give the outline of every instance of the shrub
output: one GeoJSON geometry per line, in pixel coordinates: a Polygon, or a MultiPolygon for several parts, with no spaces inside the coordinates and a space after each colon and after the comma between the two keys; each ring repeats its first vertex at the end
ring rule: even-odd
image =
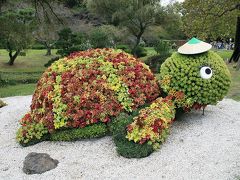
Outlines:
{"type": "Polygon", "coordinates": [[[87,50],[85,49],[86,47],[84,43],[88,40],[87,39],[86,34],[81,32],[75,33],[74,34],[70,28],[64,28],[66,29],[62,29],[59,33],[58,32],[59,38],[56,42],[56,48],[58,48],[57,54],[61,55],[62,56],[66,56],[74,52],[82,50],[87,50]]]}
{"type": "Polygon", "coordinates": [[[161,41],[157,41],[157,42],[154,46],[154,48],[157,53],[157,55],[154,55],[148,58],[146,62],[147,66],[148,64],[153,73],[158,73],[160,72],[160,68],[163,62],[170,56],[171,56],[171,48],[169,42],[160,40],[161,41]]]}
{"type": "Polygon", "coordinates": [[[160,55],[155,55],[148,57],[146,61],[145,62],[150,68],[153,73],[159,73],[160,69],[160,68],[162,64],[166,59],[168,57],[163,57],[160,55]]]}
{"type": "Polygon", "coordinates": [[[190,56],[186,55],[182,55],[178,53],[175,53],[164,62],[161,67],[160,78],[160,83],[163,90],[168,94],[173,94],[177,91],[182,91],[186,97],[185,103],[180,106],[184,107],[186,110],[193,107],[197,109],[205,106],[209,104],[215,104],[223,98],[227,93],[231,82],[230,77],[230,73],[227,67],[221,57],[215,53],[211,51],[204,53],[190,56]],[[212,74],[209,78],[201,78],[201,69],[207,67],[212,74]]]}
{"type": "Polygon", "coordinates": [[[4,103],[0,98],[0,108],[1,108],[7,105],[8,104],[4,103]]]}
{"type": "Polygon", "coordinates": [[[158,42],[157,38],[158,40],[158,36],[156,35],[147,35],[143,37],[143,38],[146,43],[146,47],[154,47],[154,45],[158,42]]]}
{"type": "Polygon", "coordinates": [[[165,37],[162,37],[166,39],[165,34],[166,34],[162,26],[154,25],[150,27],[149,27],[147,31],[145,31],[145,33],[143,35],[143,39],[146,43],[146,46],[149,47],[154,47],[154,46],[159,40],[159,36],[162,35],[165,37]]]}
{"type": "Polygon", "coordinates": [[[131,53],[131,50],[129,46],[130,45],[120,44],[116,46],[116,49],[120,49],[126,52],[127,53],[131,53]]]}
{"type": "Polygon", "coordinates": [[[114,45],[114,41],[110,34],[102,28],[101,27],[97,27],[97,28],[92,29],[89,36],[90,40],[90,42],[93,46],[93,48],[100,48],[113,47],[114,45]]]}
{"type": "Polygon", "coordinates": [[[31,46],[31,49],[46,49],[46,47],[45,46],[41,44],[36,42],[36,43],[31,46]]]}
{"type": "Polygon", "coordinates": [[[80,45],[79,49],[86,50],[91,49],[93,47],[89,40],[86,40],[86,41],[80,44],[79,47],[80,45]]]}
{"type": "MultiPolygon", "coordinates": [[[[101,122],[105,123],[109,121],[111,117],[115,117],[124,111],[131,112],[137,108],[156,99],[159,95],[159,90],[156,79],[147,66],[130,55],[119,50],[107,49],[90,50],[74,53],[67,57],[54,62],[44,73],[38,83],[32,101],[30,114],[32,119],[31,123],[42,123],[49,133],[53,133],[57,130],[68,128],[83,128],[89,125],[101,122]]],[[[23,135],[25,139],[18,139],[22,142],[29,138],[23,135]]]]}
{"type": "Polygon", "coordinates": [[[19,56],[26,56],[26,52],[22,51],[19,53],[19,56]]]}
{"type": "Polygon", "coordinates": [[[6,86],[7,84],[7,83],[3,78],[2,80],[2,75],[0,73],[0,87],[6,86]]]}
{"type": "Polygon", "coordinates": [[[147,46],[146,45],[145,41],[141,38],[140,43],[139,41],[139,46],[143,47],[147,46]]]}
{"type": "Polygon", "coordinates": [[[48,62],[44,64],[44,67],[48,67],[52,65],[52,63],[53,63],[61,58],[58,56],[55,57],[51,58],[48,62]]]}
{"type": "Polygon", "coordinates": [[[92,29],[89,34],[89,38],[90,42],[93,46],[93,48],[98,48],[115,47],[116,43],[120,41],[122,38],[122,33],[119,29],[114,26],[108,25],[103,25],[92,29]]]}
{"type": "Polygon", "coordinates": [[[65,0],[64,2],[67,7],[71,8],[76,7],[80,7],[82,5],[83,1],[84,0],[65,0]]]}
{"type": "Polygon", "coordinates": [[[157,42],[154,46],[155,51],[160,55],[161,55],[162,58],[166,58],[170,56],[171,55],[170,50],[171,52],[171,47],[169,43],[169,42],[161,40],[157,42]]]}
{"type": "Polygon", "coordinates": [[[109,37],[108,39],[108,34],[105,32],[97,30],[99,29],[95,29],[91,31],[90,36],[90,41],[94,48],[99,48],[110,47],[114,44],[111,43],[109,37]]]}
{"type": "Polygon", "coordinates": [[[138,46],[136,48],[132,50],[132,54],[136,55],[136,57],[139,57],[137,58],[142,57],[143,57],[147,55],[147,51],[144,47],[138,46]]]}

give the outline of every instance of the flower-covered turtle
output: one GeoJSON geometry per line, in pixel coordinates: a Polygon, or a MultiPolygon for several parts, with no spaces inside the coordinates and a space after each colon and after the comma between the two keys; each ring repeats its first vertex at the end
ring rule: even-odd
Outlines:
{"type": "MultiPolygon", "coordinates": [[[[90,50],[82,52],[74,53],[68,57],[55,62],[52,66],[48,68],[39,81],[32,100],[31,111],[22,118],[21,122],[21,126],[17,133],[17,139],[23,146],[33,144],[42,140],[75,140],[83,138],[100,137],[110,132],[117,147],[118,153],[124,157],[135,158],[148,156],[152,152],[159,147],[161,143],[165,140],[169,132],[169,127],[175,118],[176,109],[180,108],[187,111],[204,108],[210,104],[215,104],[225,96],[230,86],[230,74],[222,58],[212,51],[207,51],[203,48],[201,52],[193,53],[183,53],[184,49],[179,53],[175,53],[162,64],[158,82],[165,95],[161,95],[156,78],[145,64],[136,59],[132,56],[119,50],[107,49],[102,49],[90,50]]],[[[196,48],[201,41],[194,39],[191,42],[196,48]]]]}
{"type": "MultiPolygon", "coordinates": [[[[70,139],[86,137],[93,137],[107,133],[106,125],[113,117],[117,117],[122,112],[126,112],[130,113],[139,107],[156,99],[161,94],[155,77],[146,65],[132,56],[119,50],[107,49],[93,49],[86,51],[78,52],[74,53],[67,57],[53,63],[43,74],[38,83],[32,99],[31,108],[30,112],[25,115],[21,121],[21,126],[17,134],[17,140],[24,145],[43,139],[48,135],[53,140],[62,132],[68,130],[75,133],[70,139]],[[87,128],[92,125],[96,125],[89,129],[87,128]]],[[[64,136],[65,140],[70,133],[67,133],[64,136]]]]}

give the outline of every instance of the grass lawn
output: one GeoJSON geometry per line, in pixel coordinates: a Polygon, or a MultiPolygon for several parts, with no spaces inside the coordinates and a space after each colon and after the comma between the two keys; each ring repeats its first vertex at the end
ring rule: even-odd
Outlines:
{"type": "Polygon", "coordinates": [[[35,89],[36,85],[35,83],[33,84],[19,84],[11,86],[7,86],[2,88],[0,88],[0,97],[4,97],[17,96],[21,96],[34,94],[33,93],[35,89]]]}
{"type": "Polygon", "coordinates": [[[147,56],[140,58],[143,62],[147,60],[147,58],[156,54],[156,52],[153,47],[145,47],[145,48],[147,51],[147,56]]]}
{"type": "MultiPolygon", "coordinates": [[[[56,56],[56,50],[53,50],[53,56],[45,56],[46,50],[30,50],[26,51],[27,55],[25,56],[20,56],[17,58],[14,66],[10,67],[6,64],[8,60],[8,52],[4,50],[0,50],[0,75],[3,79],[14,83],[9,86],[0,87],[0,98],[3,97],[15,96],[28,95],[33,94],[37,80],[38,80],[45,68],[43,65],[52,57],[56,56]]],[[[229,92],[227,97],[240,101],[240,71],[237,71],[234,69],[232,64],[228,64],[229,69],[232,75],[232,84],[229,92]]],[[[231,55],[232,51],[222,50],[218,50],[217,53],[225,60],[229,59],[231,55]]],[[[157,54],[153,47],[147,47],[147,56],[140,59],[144,61],[150,56],[157,54]]]]}
{"type": "Polygon", "coordinates": [[[228,65],[230,71],[232,76],[232,82],[231,87],[227,96],[227,97],[235,100],[240,101],[240,71],[236,71],[234,67],[233,69],[233,65],[228,65]]]}
{"type": "Polygon", "coordinates": [[[225,61],[229,60],[231,56],[233,51],[229,50],[214,50],[214,52],[217,52],[225,61]]]}
{"type": "Polygon", "coordinates": [[[44,64],[50,60],[51,58],[56,56],[56,51],[58,50],[52,50],[52,56],[45,56],[46,50],[27,50],[26,52],[26,56],[18,56],[13,66],[11,66],[7,65],[8,59],[9,59],[7,50],[0,49],[0,77],[4,80],[10,85],[2,87],[0,87],[0,97],[17,96],[34,94],[33,93],[36,83],[45,69],[44,64]]]}
{"type": "Polygon", "coordinates": [[[8,53],[6,50],[0,49],[0,71],[3,72],[43,72],[45,69],[44,64],[49,61],[52,57],[56,56],[56,51],[58,50],[53,50],[52,53],[54,55],[50,56],[45,56],[46,50],[27,50],[26,52],[26,56],[18,56],[16,60],[15,61],[13,66],[9,66],[7,63],[9,59],[8,53]]]}
{"type": "MultiPolygon", "coordinates": [[[[235,67],[234,69],[235,64],[227,64],[228,67],[230,71],[232,80],[231,86],[228,94],[227,97],[235,100],[240,101],[240,71],[236,71],[235,67]]],[[[217,52],[227,63],[230,58],[232,54],[232,51],[226,50],[215,50],[215,52],[217,52]]]]}

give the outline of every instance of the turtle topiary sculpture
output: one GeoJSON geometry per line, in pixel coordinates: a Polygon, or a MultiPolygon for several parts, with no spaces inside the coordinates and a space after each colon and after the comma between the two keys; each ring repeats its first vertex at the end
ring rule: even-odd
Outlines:
{"type": "Polygon", "coordinates": [[[42,139],[49,138],[48,135],[50,135],[52,140],[57,140],[61,133],[61,139],[63,138],[71,140],[86,137],[95,137],[105,135],[107,129],[106,125],[113,117],[117,117],[122,112],[126,112],[130,113],[135,109],[147,103],[151,102],[159,96],[160,92],[155,76],[152,74],[147,65],[139,61],[132,56],[119,50],[107,49],[92,49],[92,50],[74,53],[67,57],[57,61],[50,66],[43,74],[38,83],[32,99],[31,111],[25,115],[21,121],[21,127],[17,134],[17,140],[23,145],[34,143],[42,139]],[[72,133],[73,137],[67,137],[68,133],[72,133]],[[64,137],[62,131],[68,132],[64,137]]]}
{"type": "Polygon", "coordinates": [[[210,104],[215,104],[225,96],[230,86],[230,74],[222,58],[215,53],[211,51],[190,55],[175,53],[162,64],[159,80],[154,76],[146,65],[132,56],[119,50],[107,49],[97,49],[74,53],[67,57],[56,62],[49,67],[42,76],[38,83],[32,100],[31,111],[24,116],[20,122],[21,126],[17,133],[17,139],[20,144],[24,146],[34,144],[43,140],[62,141],[70,141],[85,138],[100,137],[110,133],[117,147],[117,152],[124,157],[133,158],[138,158],[147,156],[157,149],[166,138],[169,133],[169,128],[175,117],[176,109],[182,109],[187,111],[204,108],[210,104]],[[160,89],[164,91],[163,95],[160,94],[160,89]],[[159,81],[160,88],[158,86],[159,81]]]}

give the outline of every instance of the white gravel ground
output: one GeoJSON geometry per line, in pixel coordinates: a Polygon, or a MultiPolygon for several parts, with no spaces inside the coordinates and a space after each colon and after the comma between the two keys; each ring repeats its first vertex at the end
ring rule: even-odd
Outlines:
{"type": "Polygon", "coordinates": [[[201,112],[193,112],[185,115],[180,120],[175,122],[171,130],[171,134],[160,150],[146,158],[140,159],[128,159],[118,156],[113,143],[111,137],[106,137],[99,139],[74,142],[43,142],[30,147],[24,148],[17,144],[15,140],[15,134],[19,125],[18,121],[29,109],[31,96],[24,96],[20,97],[12,97],[2,99],[9,105],[0,109],[0,180],[17,179],[39,179],[50,180],[54,179],[58,180],[83,179],[161,179],[171,180],[176,179],[196,180],[200,179],[207,180],[217,180],[240,179],[240,103],[229,99],[225,99],[216,106],[210,106],[206,109],[205,116],[202,116],[201,112]],[[22,172],[23,161],[26,155],[31,152],[41,152],[48,153],[53,158],[59,160],[59,164],[57,168],[40,175],[27,175],[22,172]]]}

